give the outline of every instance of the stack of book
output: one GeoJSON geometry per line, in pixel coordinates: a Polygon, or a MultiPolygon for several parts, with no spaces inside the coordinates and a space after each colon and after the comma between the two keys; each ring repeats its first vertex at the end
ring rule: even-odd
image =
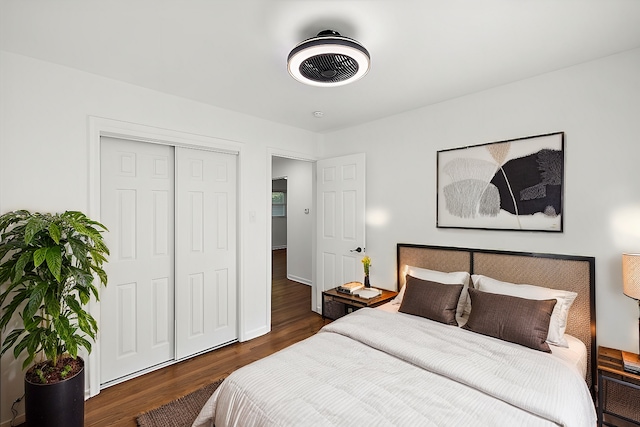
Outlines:
{"type": "Polygon", "coordinates": [[[378,296],[382,293],[379,289],[373,288],[364,288],[366,289],[361,289],[355,292],[355,295],[359,296],[360,298],[369,299],[374,298],[378,296]]]}
{"type": "Polygon", "coordinates": [[[624,370],[628,372],[640,375],[640,357],[636,354],[624,351],[622,351],[623,365],[624,370]]]}
{"type": "Polygon", "coordinates": [[[337,288],[338,292],[352,295],[357,291],[364,288],[363,284],[359,282],[350,282],[342,285],[337,288]]]}

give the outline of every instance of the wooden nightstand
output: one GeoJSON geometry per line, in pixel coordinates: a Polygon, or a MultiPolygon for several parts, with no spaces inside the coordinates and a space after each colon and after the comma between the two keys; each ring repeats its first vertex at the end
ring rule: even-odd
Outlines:
{"type": "Polygon", "coordinates": [[[620,350],[604,347],[598,347],[598,369],[597,396],[598,426],[606,425],[611,426],[617,425],[603,419],[605,414],[611,415],[625,422],[640,426],[640,408],[638,404],[640,400],[640,376],[623,370],[622,357],[620,350]]]}
{"type": "Polygon", "coordinates": [[[370,299],[366,299],[353,295],[340,293],[335,288],[322,292],[322,314],[323,318],[328,318],[333,320],[337,319],[358,309],[365,307],[375,307],[388,302],[394,298],[398,293],[393,291],[383,290],[381,295],[370,299]]]}

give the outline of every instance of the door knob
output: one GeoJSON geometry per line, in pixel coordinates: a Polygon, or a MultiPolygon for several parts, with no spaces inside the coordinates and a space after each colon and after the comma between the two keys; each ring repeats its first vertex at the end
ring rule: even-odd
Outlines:
{"type": "Polygon", "coordinates": [[[362,248],[360,247],[358,247],[355,249],[350,250],[350,252],[358,252],[358,253],[362,252],[362,248]]]}

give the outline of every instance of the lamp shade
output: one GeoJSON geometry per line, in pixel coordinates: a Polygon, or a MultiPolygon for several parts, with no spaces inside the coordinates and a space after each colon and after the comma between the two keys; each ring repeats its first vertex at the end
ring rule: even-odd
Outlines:
{"type": "Polygon", "coordinates": [[[623,283],[623,290],[624,294],[636,300],[640,300],[640,254],[623,254],[622,259],[623,283]]]}

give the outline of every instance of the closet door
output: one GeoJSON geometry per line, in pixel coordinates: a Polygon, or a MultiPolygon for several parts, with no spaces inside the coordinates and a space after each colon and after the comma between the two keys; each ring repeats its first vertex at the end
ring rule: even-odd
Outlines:
{"type": "Polygon", "coordinates": [[[237,339],[236,266],[236,155],[226,154],[175,147],[176,159],[176,358],[181,359],[237,339]]]}
{"type": "Polygon", "coordinates": [[[101,383],[104,384],[174,359],[174,164],[173,147],[102,137],[101,142],[101,220],[110,231],[104,237],[111,253],[106,269],[109,284],[101,293],[100,341],[101,345],[101,383]]]}

